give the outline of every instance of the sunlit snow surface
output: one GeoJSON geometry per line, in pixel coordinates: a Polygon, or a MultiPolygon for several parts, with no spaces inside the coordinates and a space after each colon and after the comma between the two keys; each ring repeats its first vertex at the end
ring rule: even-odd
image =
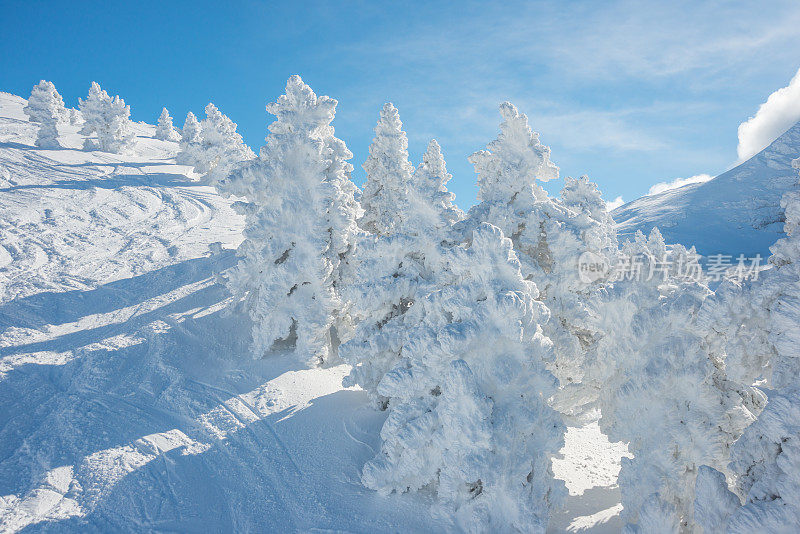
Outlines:
{"type": "MultiPolygon", "coordinates": [[[[249,324],[245,316],[228,313],[230,298],[214,276],[234,263],[242,221],[213,189],[200,185],[188,167],[173,164],[178,144],[152,139],[154,126],[135,123],[136,149],[125,156],[83,151],[77,126],[59,125],[61,151],[33,147],[36,131],[22,113],[25,100],[0,92],[0,531],[51,531],[123,530],[235,531],[338,530],[361,532],[440,531],[454,528],[442,518],[432,518],[426,494],[380,496],[359,484],[360,467],[375,454],[384,415],[368,408],[365,393],[340,387],[345,365],[312,370],[299,367],[296,358],[279,354],[255,362],[247,352],[249,324]]],[[[565,510],[553,517],[551,531],[618,531],[619,495],[615,483],[624,446],[608,443],[594,424],[569,430],[562,458],[554,460],[554,470],[571,491],[565,510]]]]}

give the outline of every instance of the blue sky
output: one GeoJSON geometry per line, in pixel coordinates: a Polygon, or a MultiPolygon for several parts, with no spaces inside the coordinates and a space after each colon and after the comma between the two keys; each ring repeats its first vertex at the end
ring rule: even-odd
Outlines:
{"type": "MultiPolygon", "coordinates": [[[[706,173],[715,176],[737,160],[737,127],[753,115],[772,92],[787,85],[800,66],[800,3],[795,0],[766,2],[506,2],[493,4],[425,2],[225,2],[22,2],[3,0],[0,11],[0,90],[26,96],[39,78],[53,81],[69,105],[75,105],[93,79],[131,105],[133,119],[154,122],[162,106],[167,106],[180,126],[189,109],[199,115],[210,100],[237,123],[247,143],[257,150],[262,144],[270,118],[263,107],[282,93],[288,75],[297,73],[319,93],[339,99],[335,130],[354,153],[355,181],[363,181],[362,166],[381,103],[392,100],[400,111],[409,138],[411,158],[416,165],[430,137],[439,140],[454,180],[449,184],[462,208],[475,203],[475,175],[466,157],[497,136],[499,102],[510,100],[527,114],[565,176],[587,174],[600,185],[606,199],[640,197],[655,183],[706,173]]],[[[561,180],[546,185],[554,193],[561,187],[561,180]]]]}

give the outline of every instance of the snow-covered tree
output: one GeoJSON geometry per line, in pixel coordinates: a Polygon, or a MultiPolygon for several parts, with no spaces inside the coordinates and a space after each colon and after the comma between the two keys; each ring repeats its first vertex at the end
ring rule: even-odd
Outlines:
{"type": "Polygon", "coordinates": [[[431,140],[423,156],[422,161],[413,174],[408,182],[406,214],[401,218],[402,224],[402,231],[407,234],[416,236],[429,235],[439,237],[445,237],[441,234],[454,223],[464,217],[463,212],[453,204],[455,195],[447,190],[446,184],[453,177],[447,171],[441,148],[436,140],[431,140]]]}
{"type": "Polygon", "coordinates": [[[526,116],[506,101],[499,109],[503,118],[500,135],[484,149],[469,157],[478,174],[479,204],[470,209],[466,219],[460,225],[467,237],[471,228],[485,221],[497,226],[511,239],[522,266],[523,276],[535,282],[540,292],[540,298],[550,309],[555,318],[544,326],[545,332],[554,342],[556,356],[552,364],[552,370],[561,382],[563,388],[557,395],[556,404],[563,413],[578,415],[587,411],[596,396],[596,385],[590,385],[584,380],[585,358],[602,333],[593,329],[591,317],[597,313],[589,304],[603,279],[583,277],[578,267],[582,254],[590,253],[609,265],[617,248],[613,223],[605,208],[597,186],[584,178],[577,180],[568,179],[560,200],[549,197],[540,184],[558,177],[558,169],[550,160],[550,149],[540,143],[538,134],[531,130],[526,116]]]}
{"type": "Polygon", "coordinates": [[[447,171],[438,143],[431,141],[422,162],[408,182],[407,195],[398,199],[394,232],[388,235],[361,233],[350,262],[352,274],[343,290],[352,305],[352,314],[357,324],[354,335],[341,348],[340,355],[354,367],[344,384],[362,386],[381,407],[386,407],[386,399],[377,394],[376,387],[380,380],[398,361],[401,349],[397,336],[384,336],[383,327],[392,320],[401,316],[423,295],[435,290],[447,276],[444,263],[445,243],[451,241],[451,224],[464,215],[452,204],[453,194],[448,192],[445,185],[451,176],[447,171]]]}
{"type": "Polygon", "coordinates": [[[201,123],[201,143],[194,171],[205,175],[205,179],[209,184],[214,185],[227,176],[237,164],[255,157],[251,149],[244,143],[241,135],[237,133],[237,125],[229,118],[218,110],[214,104],[210,103],[205,108],[206,117],[201,123]]]}
{"type": "Polygon", "coordinates": [[[76,126],[83,122],[82,116],[79,110],[74,108],[69,108],[67,115],[67,119],[70,125],[76,126]]]}
{"type": "Polygon", "coordinates": [[[27,105],[22,109],[31,121],[39,124],[37,137],[35,145],[43,148],[60,148],[57,138],[58,138],[57,124],[67,116],[67,112],[64,106],[63,100],[52,82],[41,80],[32,90],[27,105]]]}
{"type": "Polygon", "coordinates": [[[92,82],[87,98],[83,100],[79,99],[79,107],[85,123],[79,133],[86,135],[97,134],[97,145],[87,138],[83,147],[89,149],[96,148],[104,152],[120,153],[133,146],[135,136],[130,127],[130,109],[119,96],[111,97],[96,82],[92,82]]]}
{"type": "Polygon", "coordinates": [[[354,197],[357,189],[350,179],[352,167],[347,160],[353,157],[344,142],[334,136],[333,121],[337,101],[326,96],[317,97],[299,76],[292,76],[287,82],[285,95],[267,106],[267,111],[278,118],[269,127],[270,132],[258,158],[242,164],[217,186],[222,192],[245,198],[233,206],[245,216],[244,240],[237,251],[239,263],[226,274],[228,286],[236,296],[243,297],[253,324],[254,357],[260,357],[269,348],[292,346],[301,359],[316,364],[335,356],[340,338],[350,326],[345,306],[340,297],[342,261],[350,252],[357,227],[358,205],[354,197]]]}
{"type": "Polygon", "coordinates": [[[201,133],[201,126],[194,113],[190,111],[187,115],[181,133],[181,137],[179,145],[179,151],[176,157],[176,162],[179,164],[193,166],[197,163],[200,154],[202,138],[201,133]]]}
{"type": "MultiPolygon", "coordinates": [[[[760,278],[735,296],[733,306],[747,299],[755,312],[753,317],[734,315],[730,321],[736,330],[752,333],[757,342],[751,349],[758,355],[746,358],[739,355],[739,344],[727,343],[733,347],[731,357],[726,362],[737,377],[750,383],[756,379],[767,379],[768,402],[758,418],[732,447],[730,469],[733,475],[733,491],[729,490],[724,475],[706,467],[703,479],[698,479],[696,507],[699,522],[708,532],[795,532],[800,524],[800,191],[794,190],[784,194],[781,203],[785,213],[785,237],[771,247],[773,269],[764,272],[760,278]]],[[[792,163],[800,168],[800,159],[792,163]]]]}
{"type": "Polygon", "coordinates": [[[629,532],[692,532],[697,528],[693,518],[695,479],[698,467],[705,464],[722,469],[727,463],[730,446],[753,419],[744,402],[741,393],[730,387],[716,361],[710,356],[704,343],[705,332],[697,323],[698,313],[709,294],[696,253],[680,245],[666,246],[658,230],[654,229],[648,238],[638,232],[634,241],[625,243],[620,253],[620,264],[626,267],[620,279],[607,283],[595,306],[599,311],[597,329],[606,333],[593,348],[596,354],[590,373],[600,385],[600,427],[612,441],[626,441],[634,457],[623,459],[618,481],[622,494],[623,514],[629,532]]]}
{"type": "Polygon", "coordinates": [[[547,308],[534,300],[537,294],[536,285],[523,279],[511,241],[505,238],[499,229],[485,223],[474,230],[471,245],[449,248],[447,264],[453,280],[421,298],[401,318],[393,318],[381,335],[398,337],[401,348],[400,361],[379,381],[377,392],[387,399],[389,415],[381,431],[382,449],[364,468],[362,479],[365,485],[384,493],[413,491],[427,486],[437,493],[437,510],[454,518],[459,528],[467,531],[524,532],[545,532],[551,509],[565,494],[563,483],[552,478],[551,458],[563,445],[565,427],[558,413],[549,407],[546,400],[557,390],[557,381],[544,365],[552,356],[551,342],[543,334],[539,324],[549,318],[547,308]]]}
{"type": "Polygon", "coordinates": [[[697,481],[697,495],[695,506],[697,521],[703,528],[704,532],[742,534],[756,532],[795,533],[800,522],[800,387],[795,386],[771,392],[765,409],[734,445],[731,452],[731,469],[734,474],[734,492],[730,490],[722,473],[707,466],[703,466],[697,481]],[[740,500],[739,495],[744,496],[744,506],[740,500]]]}
{"type": "Polygon", "coordinates": [[[398,217],[406,209],[403,204],[407,202],[408,186],[414,169],[408,158],[408,142],[397,109],[390,103],[386,103],[381,110],[379,120],[375,128],[375,136],[369,148],[369,155],[363,167],[368,174],[361,199],[361,205],[364,212],[358,224],[368,232],[381,235],[389,235],[401,222],[398,217]]]}
{"type": "Polygon", "coordinates": [[[166,141],[176,141],[180,139],[180,137],[173,125],[173,120],[166,108],[162,108],[162,112],[159,116],[155,132],[155,138],[166,141]]]}

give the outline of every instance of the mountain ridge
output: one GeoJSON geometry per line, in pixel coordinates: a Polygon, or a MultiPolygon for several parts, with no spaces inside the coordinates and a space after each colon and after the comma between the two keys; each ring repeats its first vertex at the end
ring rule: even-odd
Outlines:
{"type": "Polygon", "coordinates": [[[698,252],[705,256],[721,253],[737,257],[740,253],[750,258],[758,254],[764,257],[770,256],[769,247],[783,236],[783,212],[779,201],[785,192],[798,187],[797,172],[791,167],[791,161],[800,156],[800,121],[760,152],[744,162],[706,182],[693,184],[637,199],[614,210],[611,214],[617,223],[620,239],[632,238],[638,229],[647,234],[654,227],[658,227],[667,242],[695,246],[698,252]]]}

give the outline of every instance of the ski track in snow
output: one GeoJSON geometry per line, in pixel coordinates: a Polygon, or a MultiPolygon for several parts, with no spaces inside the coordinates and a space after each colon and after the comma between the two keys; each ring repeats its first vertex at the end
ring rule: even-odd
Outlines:
{"type": "MultiPolygon", "coordinates": [[[[360,468],[380,448],[378,432],[385,416],[369,408],[363,392],[341,388],[346,365],[306,370],[291,355],[279,354],[253,361],[247,352],[249,320],[230,311],[230,297],[214,277],[235,262],[241,222],[228,201],[198,182],[188,167],[173,164],[178,144],[152,139],[154,126],[135,123],[136,152],[125,156],[80,150],[84,141],[76,126],[59,125],[61,151],[33,147],[36,130],[21,113],[25,100],[0,92],[0,407],[0,531],[295,531],[408,532],[453,530],[453,525],[431,515],[426,494],[380,496],[360,485],[360,468]],[[209,244],[221,241],[223,248],[212,254],[209,244]]],[[[624,448],[606,441],[595,426],[571,428],[561,458],[553,461],[557,476],[566,480],[571,493],[565,510],[554,517],[550,532],[619,531],[619,494],[614,482],[624,448]]]]}

